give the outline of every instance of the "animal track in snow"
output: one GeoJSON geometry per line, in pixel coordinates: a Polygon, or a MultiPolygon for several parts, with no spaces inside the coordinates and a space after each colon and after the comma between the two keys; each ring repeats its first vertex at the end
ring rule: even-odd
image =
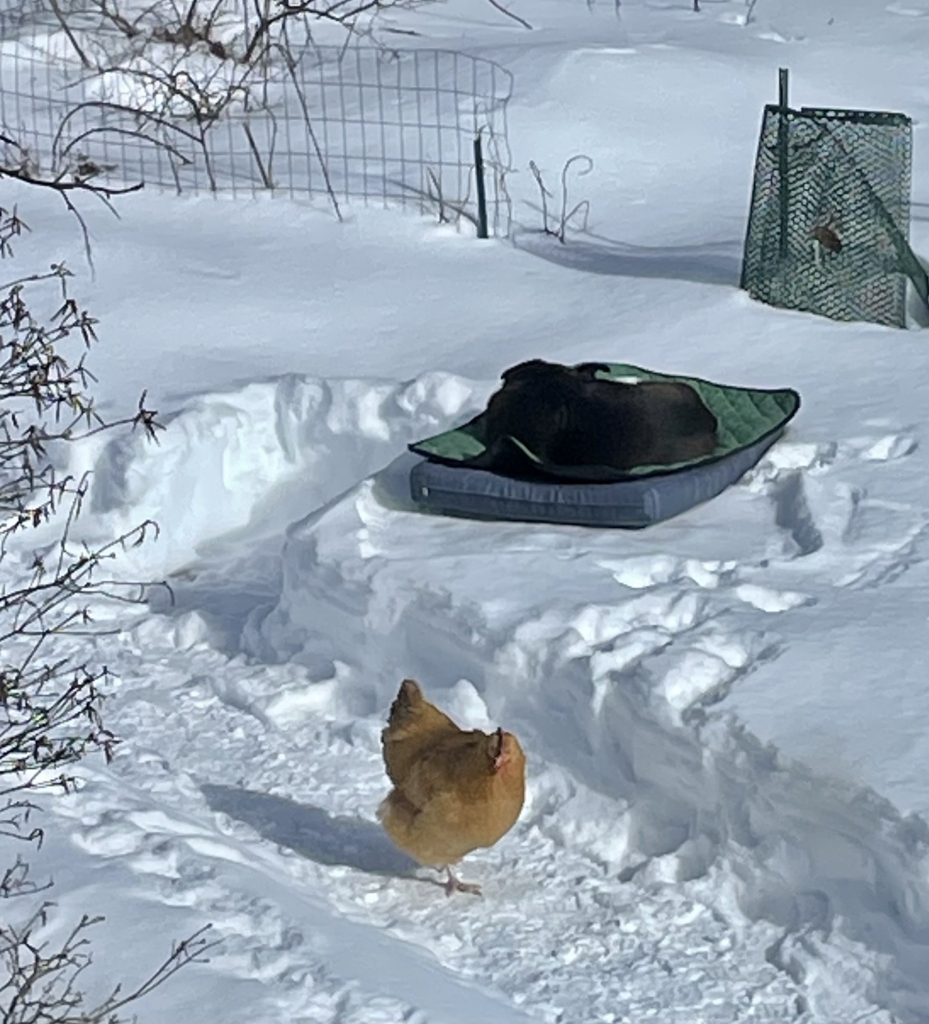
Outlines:
{"type": "Polygon", "coordinates": [[[797,470],[816,471],[823,471],[834,463],[838,455],[839,447],[837,442],[810,442],[782,441],[775,444],[743,478],[743,483],[753,488],[758,484],[762,485],[784,473],[797,470]]]}
{"type": "Polygon", "coordinates": [[[591,684],[590,713],[599,715],[612,690],[628,679],[637,679],[678,721],[696,706],[716,702],[726,696],[736,680],[776,654],[779,645],[768,636],[728,619],[744,606],[774,615],[815,603],[811,595],[740,580],[734,563],[719,563],[711,570],[706,564],[660,557],[635,559],[626,571],[621,562],[597,562],[619,578],[642,583],[648,574],[648,566],[654,562],[651,578],[662,581],[634,591],[634,595],[613,604],[587,605],[565,620],[560,632],[553,621],[541,631],[541,622],[529,620],[516,629],[504,655],[518,672],[526,669],[542,633],[561,657],[588,660],[591,684]],[[694,574],[710,583],[708,588],[693,584],[694,574]],[[683,592],[671,582],[681,580],[691,583],[683,592]]]}
{"type": "Polygon", "coordinates": [[[876,438],[872,437],[852,438],[847,440],[839,447],[843,455],[846,451],[852,456],[866,462],[877,462],[894,461],[910,455],[917,451],[919,444],[917,439],[906,433],[895,434],[891,433],[876,438]]]}
{"type": "MultiPolygon", "coordinates": [[[[815,521],[806,498],[806,491],[802,475],[798,470],[792,470],[774,482],[771,492],[774,508],[775,525],[786,533],[793,545],[793,557],[804,557],[812,554],[821,549],[824,543],[822,535],[815,521]]],[[[786,556],[791,558],[791,552],[785,552],[786,556]]]]}
{"type": "Polygon", "coordinates": [[[776,590],[768,587],[750,583],[743,583],[734,587],[733,592],[739,599],[749,605],[762,611],[774,614],[815,603],[815,599],[810,596],[796,591],[776,590]]]}
{"type": "Polygon", "coordinates": [[[744,631],[736,637],[718,626],[708,629],[695,638],[689,646],[677,652],[669,650],[660,656],[661,661],[644,662],[643,669],[653,673],[655,680],[654,692],[666,702],[674,721],[685,722],[696,710],[723,701],[738,680],[776,656],[780,650],[779,644],[763,633],[744,631]]]}
{"type": "Polygon", "coordinates": [[[889,464],[911,456],[919,450],[919,440],[910,429],[885,429],[894,425],[885,421],[867,421],[866,426],[884,428],[884,432],[824,443],[783,442],[774,446],[742,482],[748,490],[767,495],[773,507],[775,525],[781,530],[782,544],[766,560],[770,563],[810,560],[806,571],[814,570],[837,587],[868,587],[891,582],[922,558],[922,539],[929,525],[929,512],[921,505],[889,501],[879,497],[882,479],[866,467],[889,464]]]}
{"type": "MultiPolygon", "coordinates": [[[[817,602],[810,594],[744,579],[747,569],[734,560],[716,561],[657,554],[596,561],[598,566],[609,571],[617,583],[636,594],[611,606],[586,606],[571,623],[581,640],[564,646],[566,655],[589,656],[593,690],[590,706],[598,715],[611,689],[624,674],[637,673],[677,720],[694,708],[724,699],[737,679],[752,670],[757,660],[771,658],[778,648],[776,643],[735,621],[724,626],[720,618],[745,607],[776,615],[817,602]]],[[[792,472],[788,480],[799,481],[799,474],[792,472]]],[[[816,453],[806,452],[807,461],[816,453]]]]}
{"type": "Polygon", "coordinates": [[[755,467],[743,476],[742,485],[754,490],[765,490],[769,484],[792,472],[799,471],[815,475],[827,473],[832,467],[852,463],[892,462],[910,456],[918,450],[920,441],[908,431],[904,430],[875,435],[865,435],[840,441],[816,442],[781,441],[771,447],[755,467]]]}
{"type": "Polygon", "coordinates": [[[812,602],[808,595],[790,591],[781,591],[755,584],[737,583],[739,564],[735,561],[703,561],[695,559],[681,559],[666,555],[632,557],[621,561],[607,560],[597,561],[598,565],[611,571],[617,582],[632,589],[647,589],[659,584],[677,583],[690,581],[705,589],[712,590],[731,585],[732,591],[739,599],[763,611],[780,612],[812,602]]]}
{"type": "Polygon", "coordinates": [[[855,589],[868,589],[893,582],[906,572],[912,565],[925,560],[926,556],[923,550],[929,533],[929,521],[918,524],[911,524],[902,535],[893,540],[876,542],[848,559],[846,570],[836,581],[837,586],[855,589]]]}
{"type": "Polygon", "coordinates": [[[651,554],[643,556],[634,556],[619,560],[606,559],[598,560],[596,564],[610,571],[618,583],[632,589],[645,589],[660,584],[677,583],[688,579],[701,587],[711,589],[716,587],[731,574],[738,564],[734,561],[708,561],[691,558],[684,559],[662,554],[651,554]]]}

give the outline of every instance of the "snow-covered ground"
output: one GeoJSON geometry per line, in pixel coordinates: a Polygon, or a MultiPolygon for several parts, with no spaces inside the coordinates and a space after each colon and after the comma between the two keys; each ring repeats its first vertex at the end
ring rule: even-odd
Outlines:
{"type": "MultiPolygon", "coordinates": [[[[93,363],[105,409],[126,412],[146,386],[168,425],[157,447],[132,438],[98,439],[76,454],[75,468],[96,471],[83,533],[102,540],[150,515],[162,524],[161,540],[127,554],[121,573],[170,579],[174,594],[92,643],[116,680],[106,720],[124,741],[112,766],[88,762],[80,792],[47,800],[48,841],[34,863],[56,877],[54,933],[84,910],[102,911],[90,988],[142,977],[176,938],[209,921],[222,941],[209,965],[190,967],[137,1007],[142,1021],[213,1021],[929,1020],[929,636],[928,347],[925,333],[830,321],[757,305],[736,289],[757,129],[781,64],[791,67],[795,103],[901,110],[915,118],[913,248],[929,254],[929,1],[742,0],[651,2],[513,1],[535,27],[527,32],[480,0],[454,0],[396,16],[426,42],[490,56],[513,70],[514,243],[482,242],[409,215],[354,207],[339,225],[324,207],[137,194],[90,218],[97,274],[74,283],[102,324],[93,363]],[[804,404],[788,433],[744,480],[710,503],[641,533],[425,517],[408,507],[406,443],[474,415],[506,366],[529,357],[619,360],[751,386],[797,388],[804,404]],[[484,883],[485,899],[451,898],[391,846],[373,815],[387,788],[378,741],[388,705],[405,674],[464,724],[512,728],[529,754],[528,802],[517,826],[494,848],[468,857],[462,873],[484,883]],[[591,201],[590,231],[561,244],[541,236],[530,158],[554,186],[564,160],[579,151],[595,162],[571,193],[591,201]]],[[[66,213],[25,191],[16,196],[33,232],[16,247],[20,268],[62,258],[81,269],[81,241],[66,213]]]]}

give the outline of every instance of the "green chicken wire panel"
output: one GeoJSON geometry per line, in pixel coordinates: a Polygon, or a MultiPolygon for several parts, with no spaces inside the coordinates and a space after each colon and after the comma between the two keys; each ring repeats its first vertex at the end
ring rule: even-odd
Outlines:
{"type": "Polygon", "coordinates": [[[765,109],[756,162],[752,202],[743,260],[742,285],[753,297],[773,305],[817,313],[839,320],[863,320],[900,327],[905,326],[907,276],[925,303],[929,298],[926,274],[908,246],[911,151],[911,121],[905,114],[811,109],[792,110],[769,104],[765,109]]]}

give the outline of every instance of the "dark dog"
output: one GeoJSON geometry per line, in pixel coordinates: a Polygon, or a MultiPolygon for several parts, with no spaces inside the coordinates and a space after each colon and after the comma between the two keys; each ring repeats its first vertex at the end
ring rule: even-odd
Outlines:
{"type": "Polygon", "coordinates": [[[491,398],[482,424],[488,448],[469,464],[515,476],[535,473],[604,480],[640,465],[673,464],[711,453],[717,444],[717,421],[692,387],[682,382],[644,381],[634,384],[598,379],[595,372],[609,370],[604,364],[588,363],[570,367],[535,359],[508,369],[502,374],[503,385],[491,398]],[[575,467],[579,473],[560,472],[558,467],[575,467]],[[539,460],[527,456],[521,445],[539,460]]]}

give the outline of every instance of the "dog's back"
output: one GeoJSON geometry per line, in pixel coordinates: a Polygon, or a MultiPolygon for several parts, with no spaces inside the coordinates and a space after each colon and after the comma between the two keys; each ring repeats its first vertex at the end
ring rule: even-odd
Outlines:
{"type": "Polygon", "coordinates": [[[640,465],[661,465],[678,463],[710,454],[717,445],[717,420],[692,387],[684,382],[645,381],[635,384],[622,384],[598,380],[596,401],[604,420],[599,431],[607,464],[627,468],[640,465]],[[617,388],[622,389],[622,396],[616,394],[617,388]]]}
{"type": "Polygon", "coordinates": [[[524,473],[531,465],[508,438],[516,438],[544,464],[560,466],[600,466],[624,472],[638,465],[671,464],[710,454],[716,446],[716,420],[694,389],[682,382],[641,382],[634,385],[598,379],[597,371],[607,369],[603,364],[582,364],[574,368],[533,359],[505,371],[503,387],[491,397],[483,423],[488,449],[471,464],[506,473],[524,473]]]}

